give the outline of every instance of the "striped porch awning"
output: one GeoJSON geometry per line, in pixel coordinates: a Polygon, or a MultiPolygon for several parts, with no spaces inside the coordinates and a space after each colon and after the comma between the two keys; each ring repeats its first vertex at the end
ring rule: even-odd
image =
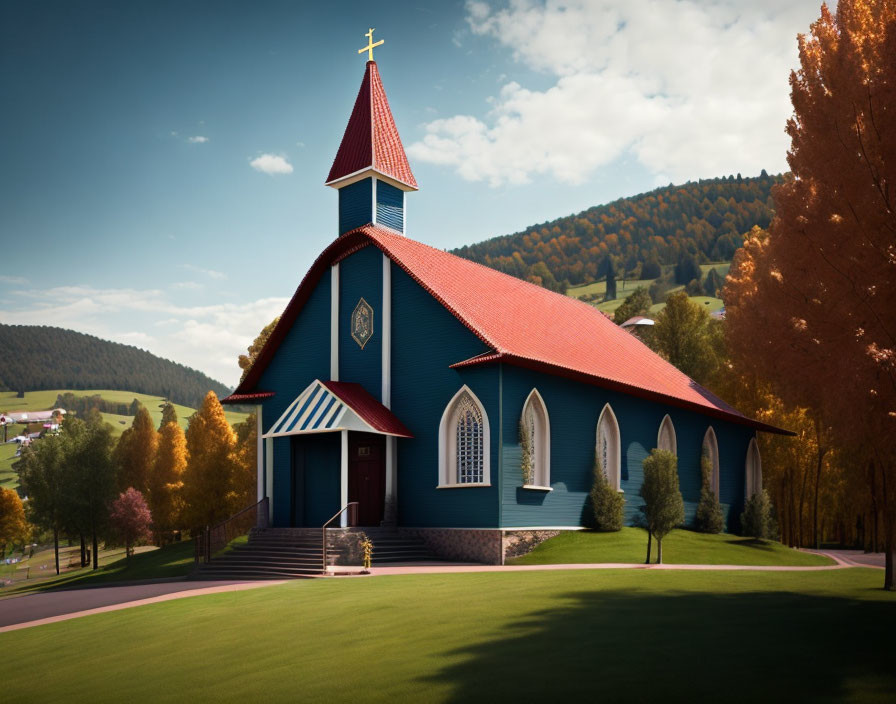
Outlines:
{"type": "Polygon", "coordinates": [[[263,437],[267,438],[348,430],[411,438],[412,434],[393,413],[365,390],[361,385],[356,383],[315,380],[294,400],[263,437]]]}

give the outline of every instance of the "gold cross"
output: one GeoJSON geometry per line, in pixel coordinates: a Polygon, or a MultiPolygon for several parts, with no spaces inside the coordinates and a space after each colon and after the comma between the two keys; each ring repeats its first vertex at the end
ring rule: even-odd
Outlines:
{"type": "Polygon", "coordinates": [[[370,28],[368,32],[364,35],[368,38],[368,46],[358,50],[358,53],[361,54],[365,51],[368,51],[368,60],[373,62],[373,49],[385,43],[383,39],[375,43],[373,43],[372,35],[375,30],[374,28],[370,28]]]}

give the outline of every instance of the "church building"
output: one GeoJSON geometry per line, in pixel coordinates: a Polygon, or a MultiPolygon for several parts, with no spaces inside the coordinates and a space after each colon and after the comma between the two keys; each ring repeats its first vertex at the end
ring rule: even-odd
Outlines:
{"type": "Polygon", "coordinates": [[[389,526],[424,540],[436,555],[502,564],[508,546],[521,539],[531,542],[588,525],[594,460],[598,456],[612,486],[624,494],[626,523],[637,524],[644,461],[653,447],[677,453],[679,478],[688,521],[693,519],[701,488],[700,458],[705,449],[712,461],[712,486],[733,529],[747,497],[762,487],[756,431],[783,432],[745,416],[690,379],[591,306],[429,246],[407,236],[407,210],[418,187],[402,145],[372,54],[326,185],[338,191],[338,232],[304,277],[257,360],[237,389],[221,402],[256,406],[259,432],[258,497],[269,497],[272,527],[320,527],[350,502],[358,502],[358,526],[389,526]],[[530,462],[523,462],[521,434],[526,434],[530,462]]]}

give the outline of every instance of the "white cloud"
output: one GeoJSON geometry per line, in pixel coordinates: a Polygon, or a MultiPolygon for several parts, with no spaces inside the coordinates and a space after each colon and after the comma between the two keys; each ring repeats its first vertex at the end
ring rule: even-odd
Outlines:
{"type": "Polygon", "coordinates": [[[183,263],[178,267],[191,271],[203,274],[213,279],[220,280],[226,279],[227,275],[222,272],[203,268],[191,264],[183,263]]]}
{"type": "Polygon", "coordinates": [[[30,281],[26,278],[17,276],[0,275],[0,284],[21,285],[27,285],[30,281]]]}
{"type": "Polygon", "coordinates": [[[186,290],[199,290],[204,288],[204,285],[198,282],[192,281],[184,281],[182,282],[176,282],[171,284],[171,288],[175,289],[186,290]]]}
{"type": "Polygon", "coordinates": [[[565,183],[582,183],[596,169],[630,153],[657,178],[679,180],[741,172],[786,170],[784,124],[791,111],[788,86],[789,70],[796,65],[796,33],[805,31],[818,15],[818,0],[781,3],[763,0],[754,3],[655,0],[555,1],[513,0],[501,9],[483,2],[467,3],[467,20],[473,34],[492,39],[512,52],[515,61],[555,79],[553,87],[535,91],[513,81],[505,82],[486,115],[460,115],[428,122],[424,138],[408,147],[413,158],[454,167],[463,178],[496,186],[529,182],[535,176],[546,175],[565,183]]]}
{"type": "Polygon", "coordinates": [[[285,157],[266,153],[250,161],[250,166],[255,170],[272,175],[283,174],[289,174],[293,172],[293,167],[285,157]]]}
{"type": "Polygon", "coordinates": [[[12,312],[3,314],[3,321],[8,324],[50,325],[75,330],[146,349],[153,353],[197,369],[228,384],[235,385],[240,374],[236,361],[264,326],[282,312],[288,302],[286,298],[266,298],[243,303],[225,303],[201,306],[182,306],[173,301],[165,292],[154,289],[100,289],[88,286],[64,286],[53,288],[28,291],[31,305],[20,305],[12,312]],[[120,331],[113,327],[113,320],[134,320],[142,317],[148,319],[154,334],[130,330],[120,331]]]}
{"type": "Polygon", "coordinates": [[[206,143],[209,141],[209,137],[199,135],[197,136],[191,136],[186,140],[190,143],[206,143]]]}

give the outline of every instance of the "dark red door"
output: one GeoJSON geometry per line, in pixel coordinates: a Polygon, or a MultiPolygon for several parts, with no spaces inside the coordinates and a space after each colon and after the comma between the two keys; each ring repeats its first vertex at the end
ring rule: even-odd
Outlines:
{"type": "Polygon", "coordinates": [[[349,468],[348,497],[350,502],[358,501],[358,526],[379,526],[383,520],[385,493],[385,436],[353,432],[349,436],[349,468]]]}

